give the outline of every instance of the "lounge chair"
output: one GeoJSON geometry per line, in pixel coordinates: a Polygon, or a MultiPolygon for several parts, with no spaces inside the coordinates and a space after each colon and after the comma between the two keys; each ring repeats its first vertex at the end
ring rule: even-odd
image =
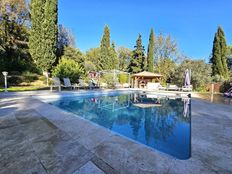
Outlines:
{"type": "Polygon", "coordinates": [[[52,78],[52,83],[50,87],[50,91],[54,90],[53,89],[53,87],[58,87],[58,90],[61,91],[61,83],[59,78],[55,77],[52,78]]]}
{"type": "Polygon", "coordinates": [[[127,83],[123,83],[122,86],[124,88],[130,88],[130,85],[127,83]]]}
{"type": "Polygon", "coordinates": [[[178,91],[181,89],[176,85],[168,85],[167,90],[178,91]]]}
{"type": "Polygon", "coordinates": [[[224,93],[224,96],[227,97],[232,97],[232,86],[228,91],[224,93]]]}
{"type": "Polygon", "coordinates": [[[158,90],[158,88],[160,84],[158,83],[156,83],[148,82],[146,86],[148,90],[158,90]]]}
{"type": "Polygon", "coordinates": [[[95,88],[99,88],[99,87],[96,81],[92,79],[90,79],[89,82],[89,88],[91,89],[95,88]]]}
{"type": "Polygon", "coordinates": [[[79,78],[79,82],[76,87],[79,88],[87,88],[88,86],[89,85],[85,83],[84,80],[80,79],[79,78]]]}
{"type": "Polygon", "coordinates": [[[100,85],[100,89],[101,87],[103,89],[108,87],[107,83],[101,83],[100,85]]]}
{"type": "Polygon", "coordinates": [[[184,86],[182,87],[182,91],[192,91],[192,85],[188,85],[190,86],[184,86]]]}
{"type": "Polygon", "coordinates": [[[63,78],[64,84],[64,86],[62,87],[74,89],[78,86],[77,85],[73,84],[71,84],[71,82],[69,78],[63,78]]]}

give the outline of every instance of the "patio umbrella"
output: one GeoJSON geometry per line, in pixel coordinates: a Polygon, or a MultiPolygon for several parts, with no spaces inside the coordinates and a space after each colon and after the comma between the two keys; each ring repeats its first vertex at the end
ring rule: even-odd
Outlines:
{"type": "Polygon", "coordinates": [[[187,69],[185,72],[185,77],[184,86],[190,86],[190,71],[187,69]]]}

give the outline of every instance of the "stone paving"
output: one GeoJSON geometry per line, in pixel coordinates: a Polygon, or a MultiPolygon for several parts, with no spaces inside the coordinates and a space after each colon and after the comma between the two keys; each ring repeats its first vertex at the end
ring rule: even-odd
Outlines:
{"type": "Polygon", "coordinates": [[[37,174],[49,173],[60,174],[104,174],[102,173],[111,174],[117,173],[134,174],[173,173],[182,173],[186,174],[191,173],[232,173],[232,107],[218,104],[213,104],[199,100],[192,99],[192,157],[187,160],[179,160],[150,148],[146,146],[135,142],[90,122],[74,116],[72,114],[59,109],[54,106],[44,103],[28,96],[16,99],[11,97],[5,97],[0,99],[0,174],[37,174]]]}

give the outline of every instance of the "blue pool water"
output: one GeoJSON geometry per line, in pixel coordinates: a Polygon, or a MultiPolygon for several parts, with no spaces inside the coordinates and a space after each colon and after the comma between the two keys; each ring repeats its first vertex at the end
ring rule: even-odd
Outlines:
{"type": "Polygon", "coordinates": [[[166,153],[179,159],[186,159],[190,158],[191,152],[191,110],[190,99],[169,99],[166,97],[161,98],[151,95],[134,93],[130,94],[112,95],[93,97],[93,96],[62,98],[50,103],[58,107],[76,114],[77,115],[125,136],[162,152],[166,153]]]}

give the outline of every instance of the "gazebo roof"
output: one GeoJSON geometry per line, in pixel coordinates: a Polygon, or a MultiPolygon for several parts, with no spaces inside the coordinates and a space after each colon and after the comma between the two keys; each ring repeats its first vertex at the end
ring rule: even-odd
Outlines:
{"type": "Polygon", "coordinates": [[[162,77],[162,75],[160,74],[150,72],[146,71],[141,72],[136,74],[133,74],[132,77],[162,77]]]}

